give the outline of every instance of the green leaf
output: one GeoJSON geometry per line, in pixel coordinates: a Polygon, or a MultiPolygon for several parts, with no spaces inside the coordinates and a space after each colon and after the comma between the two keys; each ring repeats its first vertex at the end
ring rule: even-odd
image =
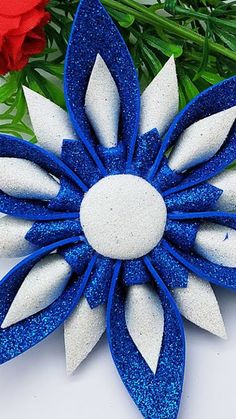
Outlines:
{"type": "Polygon", "coordinates": [[[129,28],[134,23],[135,19],[132,15],[128,13],[124,13],[119,11],[114,10],[110,8],[109,7],[109,12],[112,17],[118,22],[121,27],[125,28],[129,28]]]}
{"type": "Polygon", "coordinates": [[[209,84],[213,85],[220,82],[224,80],[225,79],[218,74],[219,73],[213,73],[208,71],[204,71],[201,73],[201,77],[209,83],[209,84]]]}
{"type": "Polygon", "coordinates": [[[209,43],[210,31],[209,26],[209,22],[208,20],[206,29],[205,40],[203,50],[202,58],[201,63],[194,78],[194,81],[201,77],[202,72],[206,69],[208,63],[209,49],[209,43]]]}
{"type": "Polygon", "coordinates": [[[17,93],[16,98],[15,104],[16,110],[16,114],[13,119],[13,123],[17,123],[22,120],[25,114],[27,109],[26,102],[23,91],[24,90],[20,87],[17,93]]]}
{"type": "Polygon", "coordinates": [[[38,60],[30,63],[31,66],[36,69],[41,69],[48,73],[53,75],[59,78],[61,78],[63,77],[64,69],[64,65],[62,64],[55,64],[50,62],[38,60]]]}
{"type": "Polygon", "coordinates": [[[232,33],[236,33],[236,20],[230,20],[222,19],[211,17],[210,16],[210,21],[212,22],[218,27],[222,28],[226,31],[232,33]]]}
{"type": "Polygon", "coordinates": [[[231,33],[226,33],[222,31],[218,30],[217,33],[217,34],[219,37],[231,50],[236,51],[236,37],[230,34],[231,33]]]}
{"type": "Polygon", "coordinates": [[[144,62],[151,70],[154,76],[161,70],[162,66],[161,62],[159,60],[156,56],[154,52],[147,47],[148,46],[143,45],[141,49],[142,55],[144,62]]]}
{"type": "Polygon", "coordinates": [[[199,92],[196,86],[189,77],[189,76],[185,74],[180,76],[180,79],[183,89],[188,100],[189,101],[193,99],[199,92]]]}
{"type": "Polygon", "coordinates": [[[6,82],[1,86],[0,87],[0,103],[4,103],[9,99],[16,93],[17,87],[17,83],[15,77],[12,77],[10,76],[7,82],[6,82]]]}
{"type": "Polygon", "coordinates": [[[186,99],[181,85],[179,85],[179,110],[183,109],[186,105],[186,99]]]}
{"type": "Polygon", "coordinates": [[[29,84],[31,88],[41,94],[42,94],[50,100],[55,103],[59,106],[65,109],[66,108],[65,104],[64,95],[62,91],[56,84],[51,81],[48,80],[36,71],[32,70],[29,74],[29,84]]]}
{"type": "Polygon", "coordinates": [[[143,38],[149,46],[158,50],[161,51],[164,55],[169,57],[173,55],[176,58],[180,57],[183,53],[183,49],[182,46],[176,44],[170,43],[168,43],[154,36],[150,35],[144,35],[143,38]]]}

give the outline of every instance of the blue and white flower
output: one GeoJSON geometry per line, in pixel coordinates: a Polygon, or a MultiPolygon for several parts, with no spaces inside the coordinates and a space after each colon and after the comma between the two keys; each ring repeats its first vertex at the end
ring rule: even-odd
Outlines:
{"type": "Polygon", "coordinates": [[[67,367],[69,373],[73,372],[93,348],[106,329],[111,352],[118,371],[131,396],[145,418],[177,418],[184,374],[185,344],[181,314],[194,323],[218,336],[225,337],[225,330],[219,307],[210,283],[236,290],[236,174],[227,168],[236,158],[236,77],[226,80],[202,93],[178,114],[178,85],[174,60],[170,59],[140,97],[138,79],[132,60],[121,36],[98,0],[82,0],[75,18],[68,49],[65,70],[65,95],[68,113],[38,94],[26,88],[25,94],[33,127],[38,140],[37,145],[6,135],[0,135],[0,211],[8,215],[0,218],[0,256],[5,257],[26,257],[0,281],[0,362],[4,363],[32,347],[64,323],[67,367]]]}

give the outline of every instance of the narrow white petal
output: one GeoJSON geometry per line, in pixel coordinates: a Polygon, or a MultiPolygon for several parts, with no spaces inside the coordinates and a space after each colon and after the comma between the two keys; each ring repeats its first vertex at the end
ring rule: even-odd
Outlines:
{"type": "Polygon", "coordinates": [[[116,146],[117,142],[120,108],[120,102],[119,93],[115,82],[110,72],[101,56],[98,53],[90,78],[85,98],[85,110],[88,118],[101,144],[108,148],[116,146]]]}
{"type": "Polygon", "coordinates": [[[214,178],[210,179],[209,183],[214,186],[222,190],[224,191],[216,203],[215,207],[217,210],[226,211],[235,211],[236,209],[236,171],[234,170],[227,170],[222,173],[214,178]]]}
{"type": "Polygon", "coordinates": [[[205,118],[198,121],[186,129],[181,135],[169,158],[169,165],[171,169],[180,172],[184,171],[208,160],[216,154],[223,144],[229,132],[236,117],[236,106],[235,106],[228,109],[205,118]]]}
{"type": "Polygon", "coordinates": [[[26,87],[24,87],[24,92],[34,132],[37,138],[39,145],[48,150],[53,152],[60,156],[63,139],[73,139],[75,136],[67,113],[60,107],[41,95],[26,87]]]}
{"type": "Polygon", "coordinates": [[[53,198],[59,193],[60,186],[52,176],[51,176],[39,166],[32,162],[24,159],[0,157],[0,189],[7,194],[19,198],[42,199],[44,200],[53,198]]]}
{"type": "Polygon", "coordinates": [[[66,321],[64,327],[64,332],[66,357],[67,374],[72,374],[93,349],[105,331],[106,327],[105,307],[101,306],[91,309],[85,297],[83,297],[71,316],[66,321]]]}
{"type": "Polygon", "coordinates": [[[128,330],[137,348],[147,363],[154,374],[155,374],[157,368],[159,356],[161,348],[164,328],[164,314],[161,302],[156,291],[148,283],[143,285],[135,285],[128,288],[125,310],[126,321],[128,330]]]}
{"type": "Polygon", "coordinates": [[[0,218],[0,257],[19,257],[24,256],[32,252],[36,247],[25,239],[27,233],[33,225],[33,222],[8,216],[3,216],[5,217],[0,218]]]}
{"type": "Polygon", "coordinates": [[[229,267],[236,267],[236,230],[232,229],[232,228],[213,223],[203,223],[200,227],[196,236],[194,247],[195,251],[200,255],[212,262],[221,265],[229,267]]]}
{"type": "Polygon", "coordinates": [[[25,279],[16,295],[4,320],[1,326],[2,328],[6,328],[38,312],[47,307],[57,299],[61,295],[67,284],[71,273],[71,267],[59,254],[52,254],[45,257],[34,266],[28,274],[25,279]]]}
{"type": "Polygon", "coordinates": [[[179,105],[178,84],[174,57],[171,57],[162,69],[144,91],[141,97],[141,103],[140,126],[139,130],[141,135],[149,131],[154,128],[158,130],[161,136],[165,132],[178,111],[179,105]]]}
{"type": "Polygon", "coordinates": [[[188,283],[187,288],[178,288],[173,291],[173,295],[176,301],[178,307],[182,315],[196,325],[222,338],[226,339],[226,333],[224,324],[216,298],[211,286],[207,281],[202,280],[193,274],[189,274],[188,283]]]}

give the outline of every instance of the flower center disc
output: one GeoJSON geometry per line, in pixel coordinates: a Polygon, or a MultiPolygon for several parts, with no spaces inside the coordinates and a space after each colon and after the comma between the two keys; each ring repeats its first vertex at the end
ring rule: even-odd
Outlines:
{"type": "Polygon", "coordinates": [[[104,178],[95,184],[86,194],[81,204],[80,215],[81,224],[85,235],[91,246],[101,255],[115,259],[119,259],[126,260],[141,257],[148,253],[158,244],[162,237],[164,232],[166,221],[166,207],[162,197],[153,186],[142,178],[137,176],[126,174],[109,176],[104,178]]]}

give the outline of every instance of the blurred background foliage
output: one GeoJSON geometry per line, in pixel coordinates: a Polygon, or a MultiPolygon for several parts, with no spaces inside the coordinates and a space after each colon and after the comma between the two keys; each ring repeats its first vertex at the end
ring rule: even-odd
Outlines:
{"type": "MultiPolygon", "coordinates": [[[[174,55],[176,60],[180,92],[180,109],[200,91],[222,80],[236,74],[236,1],[202,0],[174,0],[158,1],[153,5],[143,5],[133,0],[101,0],[104,5],[119,28],[131,53],[138,72],[142,91],[160,70],[170,56],[174,55]]],[[[51,22],[46,26],[47,46],[42,54],[32,57],[28,65],[21,72],[13,72],[2,78],[0,89],[0,101],[4,110],[0,116],[0,131],[6,133],[36,141],[27,119],[27,109],[23,93],[22,86],[25,85],[45,96],[61,107],[65,108],[63,89],[62,85],[64,60],[72,22],[79,0],[51,0],[47,7],[51,14],[51,22]]]]}

